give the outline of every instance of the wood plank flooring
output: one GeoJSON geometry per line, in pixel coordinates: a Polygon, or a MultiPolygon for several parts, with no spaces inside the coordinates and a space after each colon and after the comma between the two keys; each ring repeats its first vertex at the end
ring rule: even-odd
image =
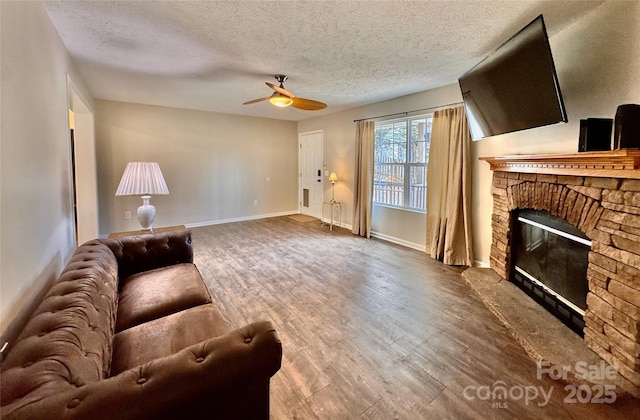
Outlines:
{"type": "Polygon", "coordinates": [[[437,419],[588,418],[595,419],[640,418],[640,403],[627,395],[621,395],[614,404],[565,403],[564,383],[536,377],[536,365],[461,278],[460,271],[440,264],[423,253],[379,240],[360,238],[343,229],[320,228],[319,222],[300,223],[285,217],[201,227],[192,229],[196,264],[231,324],[239,327],[254,320],[267,319],[274,323],[283,344],[282,369],[271,379],[271,415],[273,419],[437,419]],[[478,387],[490,388],[500,380],[515,397],[500,401],[479,398],[478,387]],[[552,389],[549,403],[541,396],[531,401],[515,398],[524,387],[534,387],[547,393],[552,389]]]}

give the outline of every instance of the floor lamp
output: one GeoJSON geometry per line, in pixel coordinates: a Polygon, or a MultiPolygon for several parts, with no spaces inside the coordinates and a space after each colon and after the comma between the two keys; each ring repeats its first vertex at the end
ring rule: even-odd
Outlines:
{"type": "Polygon", "coordinates": [[[166,195],[170,193],[161,171],[158,163],[154,162],[129,162],[126,167],[115,195],[117,196],[136,195],[141,195],[143,203],[137,210],[137,216],[143,230],[153,231],[153,224],[156,213],[155,207],[149,203],[151,195],[166,195]]]}

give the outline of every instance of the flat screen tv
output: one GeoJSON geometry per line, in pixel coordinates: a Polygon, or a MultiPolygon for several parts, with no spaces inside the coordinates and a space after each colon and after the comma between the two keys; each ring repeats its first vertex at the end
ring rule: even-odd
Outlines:
{"type": "Polygon", "coordinates": [[[540,15],[478,64],[458,79],[473,141],[496,135],[568,121],[553,60],[543,17],[540,15]]]}

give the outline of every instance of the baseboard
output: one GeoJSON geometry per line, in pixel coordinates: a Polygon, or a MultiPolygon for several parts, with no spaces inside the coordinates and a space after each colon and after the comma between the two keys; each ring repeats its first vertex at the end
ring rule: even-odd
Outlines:
{"type": "MultiPolygon", "coordinates": [[[[344,223],[338,223],[334,218],[333,222],[333,226],[349,230],[350,232],[352,229],[352,225],[344,223]]],[[[329,225],[331,221],[329,218],[322,217],[320,220],[324,223],[324,224],[329,225]]]]}
{"type": "MultiPolygon", "coordinates": [[[[184,224],[188,228],[194,228],[229,223],[246,221],[262,219],[276,217],[287,216],[300,213],[297,209],[289,211],[265,214],[242,217],[215,220],[211,221],[199,222],[184,224]]],[[[372,231],[371,234],[372,237],[424,252],[426,251],[426,246],[421,244],[415,243],[378,232],[372,231]]],[[[473,260],[473,267],[484,268],[490,268],[490,264],[488,262],[473,260]]],[[[352,231],[352,226],[344,223],[335,223],[334,219],[334,226],[343,228],[352,231]]],[[[321,219],[325,224],[330,224],[330,219],[326,218],[321,219]]],[[[106,237],[109,235],[102,235],[99,237],[106,237]]]]}
{"type": "Polygon", "coordinates": [[[426,248],[425,245],[415,243],[398,238],[388,235],[373,231],[372,230],[371,236],[376,238],[397,244],[403,246],[417,250],[425,253],[426,248]]]}
{"type": "Polygon", "coordinates": [[[293,215],[294,214],[299,214],[299,210],[292,210],[288,211],[275,213],[264,214],[249,216],[234,218],[214,220],[212,221],[198,222],[185,224],[186,228],[191,228],[209,226],[213,225],[229,223],[246,221],[262,219],[276,217],[293,215]]]}
{"type": "Polygon", "coordinates": [[[490,268],[490,264],[491,263],[482,261],[474,260],[473,263],[473,267],[482,268],[490,268]]]}
{"type": "MultiPolygon", "coordinates": [[[[418,244],[395,237],[378,232],[372,231],[370,236],[372,237],[399,245],[414,249],[425,253],[425,245],[418,244]]],[[[340,227],[345,229],[352,230],[352,225],[341,223],[343,224],[337,224],[334,219],[334,227],[340,227]]],[[[321,219],[324,223],[329,224],[331,219],[326,218],[321,219]]]]}

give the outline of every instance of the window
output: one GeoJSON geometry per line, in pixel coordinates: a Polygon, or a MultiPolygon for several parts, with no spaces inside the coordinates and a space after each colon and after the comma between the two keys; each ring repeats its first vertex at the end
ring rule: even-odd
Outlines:
{"type": "Polygon", "coordinates": [[[432,123],[432,115],[428,115],[387,121],[375,122],[374,181],[373,204],[403,208],[426,212],[426,171],[428,160],[430,139],[432,123]]]}

